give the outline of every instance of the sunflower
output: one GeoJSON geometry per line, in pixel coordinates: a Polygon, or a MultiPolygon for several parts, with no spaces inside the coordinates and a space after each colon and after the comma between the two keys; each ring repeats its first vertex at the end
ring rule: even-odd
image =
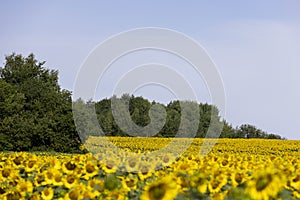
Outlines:
{"type": "Polygon", "coordinates": [[[39,165],[38,164],[37,159],[33,158],[27,161],[26,162],[24,166],[25,171],[27,172],[31,172],[38,169],[39,165]]]}
{"type": "Polygon", "coordinates": [[[45,178],[44,174],[39,173],[38,175],[37,173],[34,179],[34,185],[37,187],[42,186],[48,184],[45,182],[45,178]]]}
{"type": "Polygon", "coordinates": [[[26,181],[21,179],[16,186],[16,190],[20,193],[22,197],[25,197],[26,195],[26,193],[32,193],[33,189],[33,185],[30,181],[26,181]]]}
{"type": "Polygon", "coordinates": [[[38,192],[33,193],[30,197],[29,200],[40,200],[41,198],[38,192]]]}
{"type": "Polygon", "coordinates": [[[85,175],[81,177],[85,179],[87,180],[93,177],[98,174],[98,169],[97,165],[96,165],[93,163],[89,161],[84,165],[83,169],[84,167],[83,173],[85,175]]]}
{"type": "Polygon", "coordinates": [[[214,177],[210,180],[208,184],[208,188],[211,193],[216,193],[220,192],[221,188],[225,185],[226,185],[227,181],[227,177],[224,175],[219,175],[215,177],[214,177]]]}
{"type": "Polygon", "coordinates": [[[44,171],[43,172],[45,179],[46,184],[49,185],[53,183],[54,173],[54,169],[50,168],[44,171]]]}
{"type": "Polygon", "coordinates": [[[289,182],[290,186],[292,187],[296,190],[300,190],[300,174],[297,175],[292,177],[289,182]]]}
{"type": "Polygon", "coordinates": [[[56,170],[55,170],[53,174],[52,184],[55,186],[62,186],[63,185],[62,178],[62,173],[60,171],[56,170]]]}
{"type": "Polygon", "coordinates": [[[138,173],[139,179],[140,177],[140,180],[144,181],[144,180],[153,175],[151,169],[152,171],[152,165],[150,163],[143,161],[145,162],[141,162],[139,166],[139,170],[140,170],[138,173]]]}
{"type": "Polygon", "coordinates": [[[42,191],[41,196],[44,200],[49,200],[53,198],[54,194],[54,192],[52,188],[46,188],[42,191]]]}
{"type": "Polygon", "coordinates": [[[127,159],[125,163],[126,170],[129,172],[134,172],[138,170],[139,159],[135,157],[131,157],[127,159]]]}
{"type": "Polygon", "coordinates": [[[142,200],[171,200],[175,198],[177,196],[178,192],[178,188],[176,182],[170,177],[165,177],[165,178],[146,186],[144,191],[141,197],[142,200]]]}
{"type": "Polygon", "coordinates": [[[80,192],[78,190],[74,189],[72,190],[71,190],[65,195],[64,199],[67,200],[78,200],[80,197],[80,192]]]}
{"type": "Polygon", "coordinates": [[[261,199],[266,200],[270,198],[271,197],[275,198],[277,195],[283,188],[285,182],[282,177],[279,176],[269,169],[262,171],[255,174],[253,179],[249,181],[245,192],[250,195],[253,199],[261,199]]]}
{"type": "Polygon", "coordinates": [[[121,182],[124,189],[128,191],[135,190],[137,189],[137,183],[138,179],[135,177],[129,176],[127,177],[119,177],[121,178],[121,182]]]}
{"type": "Polygon", "coordinates": [[[1,170],[0,171],[0,178],[7,179],[13,179],[18,176],[18,171],[19,173],[18,169],[13,168],[9,167],[6,167],[1,170]]]}
{"type": "Polygon", "coordinates": [[[234,187],[236,187],[241,184],[245,182],[246,180],[246,176],[247,176],[244,172],[240,171],[236,171],[238,172],[231,173],[230,177],[231,179],[231,185],[234,187]]]}
{"type": "Polygon", "coordinates": [[[61,169],[62,166],[60,161],[55,157],[51,157],[49,161],[48,161],[50,165],[50,167],[58,170],[61,169]]]}
{"type": "Polygon", "coordinates": [[[74,174],[68,174],[67,176],[62,179],[63,185],[68,188],[70,189],[76,186],[76,185],[78,181],[78,177],[74,174]]]}
{"type": "Polygon", "coordinates": [[[73,174],[77,167],[77,164],[73,161],[69,161],[62,164],[62,169],[64,173],[69,174],[73,174]]]}
{"type": "Polygon", "coordinates": [[[114,173],[117,171],[117,163],[115,159],[113,157],[112,159],[106,160],[104,162],[102,166],[102,168],[105,172],[109,174],[114,173]]]}

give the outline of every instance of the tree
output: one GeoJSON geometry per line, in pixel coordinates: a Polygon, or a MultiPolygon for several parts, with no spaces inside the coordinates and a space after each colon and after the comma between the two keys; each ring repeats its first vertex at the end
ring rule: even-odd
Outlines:
{"type": "Polygon", "coordinates": [[[1,117],[0,132],[1,136],[7,138],[10,144],[5,145],[1,145],[1,150],[15,150],[19,151],[30,150],[52,150],[65,152],[69,152],[78,149],[80,142],[78,135],[76,132],[72,116],[72,103],[71,94],[69,91],[61,89],[58,83],[58,71],[54,70],[50,70],[44,67],[45,62],[38,62],[32,53],[27,58],[20,55],[13,54],[6,57],[6,61],[4,65],[0,70],[1,90],[5,90],[9,92],[1,92],[0,105],[7,108],[1,111],[1,117]]]}

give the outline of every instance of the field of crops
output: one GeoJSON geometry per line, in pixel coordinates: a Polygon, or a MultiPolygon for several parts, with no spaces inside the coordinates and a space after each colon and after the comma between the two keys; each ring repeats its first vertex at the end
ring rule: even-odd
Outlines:
{"type": "Polygon", "coordinates": [[[10,152],[0,153],[0,199],[146,199],[155,200],[166,199],[283,199],[300,199],[300,141],[289,141],[250,139],[221,139],[217,140],[191,139],[135,138],[107,138],[96,137],[88,139],[85,146],[92,154],[70,154],[10,152]]]}

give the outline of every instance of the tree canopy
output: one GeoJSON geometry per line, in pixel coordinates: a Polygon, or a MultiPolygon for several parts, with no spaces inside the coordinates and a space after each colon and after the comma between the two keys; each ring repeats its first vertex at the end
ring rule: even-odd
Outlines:
{"type": "Polygon", "coordinates": [[[48,69],[44,67],[45,62],[38,62],[32,53],[27,58],[20,55],[13,54],[6,57],[6,62],[3,68],[0,69],[0,106],[1,110],[0,119],[0,144],[2,150],[16,150],[20,151],[27,150],[52,150],[56,151],[69,152],[77,149],[80,144],[79,138],[74,125],[72,113],[72,103],[71,94],[69,91],[61,89],[58,83],[58,71],[48,69]]]}

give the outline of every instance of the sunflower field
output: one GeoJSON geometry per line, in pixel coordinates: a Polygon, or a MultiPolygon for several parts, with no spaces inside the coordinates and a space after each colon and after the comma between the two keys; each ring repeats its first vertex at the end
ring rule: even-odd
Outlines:
{"type": "Polygon", "coordinates": [[[0,152],[0,199],[104,199],[140,199],[144,200],[195,199],[300,199],[300,141],[252,139],[200,139],[144,138],[116,137],[107,138],[95,137],[90,137],[81,150],[87,149],[90,153],[84,154],[65,154],[34,152],[0,152]],[[183,145],[189,148],[182,149],[183,145]]]}

